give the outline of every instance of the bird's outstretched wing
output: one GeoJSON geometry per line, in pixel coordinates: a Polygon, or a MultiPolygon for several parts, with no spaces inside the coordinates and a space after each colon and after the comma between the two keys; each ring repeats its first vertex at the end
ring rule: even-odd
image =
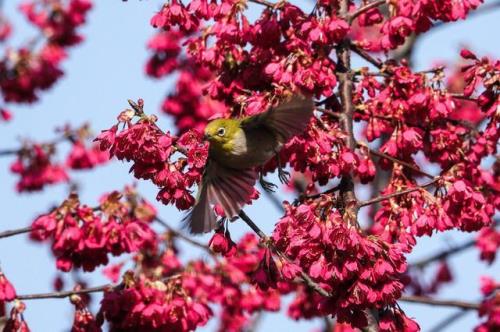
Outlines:
{"type": "Polygon", "coordinates": [[[198,193],[199,193],[195,204],[184,218],[185,226],[190,232],[196,234],[209,232],[216,228],[216,223],[217,219],[213,209],[213,205],[220,204],[224,211],[227,218],[232,218],[238,215],[243,206],[249,202],[253,193],[255,184],[258,174],[252,169],[239,170],[223,167],[213,160],[209,160],[198,193]]]}
{"type": "Polygon", "coordinates": [[[290,138],[303,132],[307,126],[314,110],[314,104],[312,99],[298,95],[296,95],[276,107],[271,108],[267,111],[247,118],[242,121],[241,127],[244,129],[256,129],[262,126],[264,126],[274,133],[280,143],[286,143],[290,138]]]}

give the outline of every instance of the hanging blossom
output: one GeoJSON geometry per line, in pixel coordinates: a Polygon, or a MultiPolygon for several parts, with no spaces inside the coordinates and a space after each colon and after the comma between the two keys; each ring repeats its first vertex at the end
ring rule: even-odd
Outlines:
{"type": "Polygon", "coordinates": [[[0,271],[0,305],[4,302],[9,302],[15,299],[16,297],[16,292],[13,286],[10,282],[6,277],[3,272],[0,271]]]}
{"type": "Polygon", "coordinates": [[[70,298],[71,303],[75,306],[75,313],[72,327],[70,332],[101,332],[102,330],[96,320],[92,313],[88,310],[86,302],[78,295],[72,295],[70,298]]]}
{"type": "Polygon", "coordinates": [[[20,301],[15,301],[8,318],[4,325],[3,332],[31,332],[23,316],[23,312],[25,311],[26,307],[24,303],[20,301]]]}
{"type": "Polygon", "coordinates": [[[500,247],[500,232],[493,227],[489,228],[485,228],[481,229],[476,239],[476,246],[480,252],[480,259],[487,261],[490,265],[494,262],[497,252],[500,247]]]}
{"type": "Polygon", "coordinates": [[[155,217],[156,211],[149,203],[137,197],[135,192],[130,188],[126,188],[123,194],[116,191],[103,196],[97,209],[81,204],[76,194],[72,194],[58,207],[51,212],[38,217],[32,224],[31,239],[40,242],[50,241],[52,248],[52,252],[56,259],[56,265],[58,269],[67,272],[75,268],[81,268],[85,271],[93,271],[97,266],[109,264],[109,254],[117,256],[147,248],[154,248],[157,244],[156,233],[150,228],[149,224],[155,217]]]}
{"type": "Polygon", "coordinates": [[[500,329],[500,284],[493,279],[488,277],[481,277],[481,291],[484,296],[484,299],[481,304],[479,311],[479,316],[487,319],[474,329],[475,332],[481,332],[494,331],[500,329]]]}

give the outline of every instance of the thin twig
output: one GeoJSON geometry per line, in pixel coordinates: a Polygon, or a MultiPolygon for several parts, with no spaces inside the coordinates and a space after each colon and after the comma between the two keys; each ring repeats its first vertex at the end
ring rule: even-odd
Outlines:
{"type": "Polygon", "coordinates": [[[316,194],[306,195],[301,195],[291,204],[295,206],[297,205],[301,202],[305,200],[311,199],[315,199],[319,198],[324,195],[328,195],[337,191],[340,189],[340,186],[338,185],[334,187],[322,192],[316,194]]]}
{"type": "Polygon", "coordinates": [[[249,2],[253,2],[253,3],[265,6],[269,8],[274,8],[276,4],[265,0],[248,0],[249,2]]]}
{"type": "Polygon", "coordinates": [[[393,198],[417,191],[422,190],[427,187],[432,185],[439,181],[440,177],[436,177],[435,179],[431,181],[421,185],[404,190],[394,192],[390,194],[380,196],[367,200],[358,202],[358,206],[360,208],[369,205],[373,204],[393,198]]]}
{"type": "Polygon", "coordinates": [[[157,222],[167,229],[170,233],[186,242],[198,247],[212,254],[213,253],[208,246],[204,244],[192,239],[185,235],[181,232],[173,228],[167,223],[163,220],[157,216],[156,215],[155,220],[157,222]]]}
{"type": "Polygon", "coordinates": [[[22,228],[13,230],[9,230],[1,232],[0,233],[0,239],[3,238],[5,238],[17,235],[31,232],[32,228],[33,227],[26,227],[22,228]]]}
{"type": "Polygon", "coordinates": [[[376,156],[387,159],[395,163],[399,164],[412,170],[420,174],[429,178],[433,179],[436,177],[426,172],[421,170],[413,165],[407,162],[398,159],[384,153],[375,150],[369,149],[370,154],[376,155],[376,156]]]}
{"type": "MultiPolygon", "coordinates": [[[[270,249],[274,251],[278,256],[284,259],[289,262],[292,262],[290,258],[276,248],[272,242],[269,238],[251,219],[242,209],[239,214],[239,216],[261,239],[264,245],[265,245],[270,249]]],[[[326,297],[330,297],[331,294],[325,290],[318,284],[312,280],[308,274],[301,270],[300,274],[303,281],[306,285],[315,291],[319,294],[326,297]]]]}
{"type": "Polygon", "coordinates": [[[480,303],[474,303],[461,301],[451,300],[445,300],[435,299],[428,297],[424,296],[408,295],[404,295],[398,300],[405,302],[424,304],[436,306],[448,306],[460,308],[466,310],[478,310],[480,306],[480,303]]]}
{"type": "Polygon", "coordinates": [[[460,93],[448,93],[448,95],[452,97],[452,98],[464,100],[476,102],[478,102],[478,99],[475,98],[470,96],[465,96],[464,94],[460,93]]]}
{"type": "Polygon", "coordinates": [[[352,23],[355,18],[367,11],[373,8],[375,8],[384,4],[385,2],[386,4],[386,0],[377,0],[372,2],[371,2],[361,7],[349,16],[348,22],[351,23],[352,23]]]}
{"type": "Polygon", "coordinates": [[[471,311],[461,309],[463,310],[458,311],[455,313],[447,317],[430,329],[429,332],[440,332],[444,330],[444,328],[451,324],[456,322],[459,319],[466,315],[466,314],[471,311]]]}
{"type": "Polygon", "coordinates": [[[382,69],[384,65],[385,64],[381,61],[371,56],[368,52],[354,44],[351,43],[351,50],[353,51],[368,62],[372,64],[376,67],[380,69],[382,69]]]}
{"type": "Polygon", "coordinates": [[[64,291],[44,293],[34,294],[22,295],[18,295],[15,299],[22,300],[33,300],[38,299],[59,298],[63,298],[68,297],[73,295],[84,294],[99,292],[105,291],[105,290],[114,288],[119,286],[109,284],[99,286],[81,289],[79,290],[64,291]]]}
{"type": "MultiPolygon", "coordinates": [[[[477,241],[474,239],[472,239],[452,248],[445,250],[433,255],[415,262],[408,265],[414,268],[422,268],[434,262],[446,259],[447,258],[452,255],[473,247],[477,241]]],[[[500,219],[496,219],[492,227],[496,227],[500,225],[500,219]]]]}
{"type": "Polygon", "coordinates": [[[273,192],[270,192],[266,190],[261,186],[265,196],[270,200],[272,204],[278,211],[283,212],[284,209],[282,203],[280,199],[275,196],[273,192]]]}
{"type": "MultiPolygon", "coordinates": [[[[60,298],[64,298],[69,297],[73,295],[86,294],[107,291],[105,290],[119,289],[123,286],[123,282],[119,284],[109,284],[81,289],[66,291],[62,291],[45,293],[31,294],[23,295],[19,295],[15,298],[18,300],[34,300],[39,299],[60,298]]],[[[163,282],[173,279],[178,278],[182,275],[178,274],[175,274],[160,280],[165,281],[163,282]]]]}
{"type": "Polygon", "coordinates": [[[0,150],[0,156],[5,156],[14,155],[18,154],[20,150],[18,149],[8,149],[4,150],[0,150]]]}

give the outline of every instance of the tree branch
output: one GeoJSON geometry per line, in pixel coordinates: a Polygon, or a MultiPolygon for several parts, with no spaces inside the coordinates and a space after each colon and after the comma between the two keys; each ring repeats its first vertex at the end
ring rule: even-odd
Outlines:
{"type": "Polygon", "coordinates": [[[421,170],[413,165],[407,162],[398,159],[384,153],[371,149],[369,149],[370,154],[376,155],[376,156],[387,159],[395,163],[399,164],[412,170],[422,175],[432,179],[436,179],[434,178],[436,177],[426,172],[421,170]]]}
{"type": "MultiPolygon", "coordinates": [[[[18,300],[34,300],[39,299],[60,298],[64,298],[69,297],[73,295],[86,294],[100,292],[113,289],[118,289],[123,286],[123,282],[119,284],[107,284],[99,286],[92,287],[67,291],[62,291],[45,293],[31,294],[23,295],[19,295],[15,298],[18,300]]],[[[167,281],[176,278],[180,277],[180,274],[174,274],[174,275],[161,279],[163,281],[167,281]]]]}
{"type": "Polygon", "coordinates": [[[473,247],[477,241],[474,239],[454,247],[450,249],[442,251],[429,257],[423,259],[409,265],[411,267],[418,268],[422,268],[431,263],[442,260],[447,258],[447,257],[473,247]]]}
{"type": "Polygon", "coordinates": [[[379,202],[403,195],[405,195],[409,193],[421,190],[436,183],[438,180],[439,182],[440,177],[436,177],[435,179],[431,181],[421,185],[404,190],[400,191],[394,192],[390,194],[380,196],[367,200],[358,202],[358,206],[360,208],[369,205],[378,203],[379,202]]]}
{"type": "Polygon", "coordinates": [[[348,19],[349,24],[351,24],[353,21],[355,19],[360,15],[373,8],[375,8],[382,5],[386,3],[386,0],[377,0],[372,2],[371,2],[361,7],[349,16],[348,19]]]}
{"type": "Polygon", "coordinates": [[[398,300],[405,302],[424,304],[436,306],[448,306],[460,308],[466,310],[478,310],[481,305],[478,303],[474,303],[452,300],[444,300],[434,299],[429,297],[423,296],[408,295],[404,295],[398,300]]]}
{"type": "Polygon", "coordinates": [[[13,230],[9,230],[1,232],[0,233],[0,239],[10,237],[15,235],[27,233],[31,232],[32,228],[31,225],[30,227],[26,227],[18,229],[13,230]]]}
{"type": "MultiPolygon", "coordinates": [[[[280,257],[284,259],[288,262],[292,262],[292,260],[283,253],[276,248],[270,239],[250,218],[242,209],[239,214],[239,216],[259,237],[263,242],[265,246],[272,250],[280,257]]],[[[325,290],[318,284],[312,280],[308,274],[301,270],[300,274],[303,281],[306,285],[315,291],[319,294],[325,297],[330,297],[331,294],[325,290]]]]}
{"type": "Polygon", "coordinates": [[[99,292],[118,287],[118,286],[110,284],[99,286],[81,289],[79,290],[64,291],[44,293],[34,294],[22,295],[18,295],[15,299],[22,300],[34,300],[38,299],[59,298],[63,298],[68,297],[73,295],[84,294],[99,292]]]}
{"type": "Polygon", "coordinates": [[[20,150],[18,149],[7,149],[3,150],[0,150],[0,156],[5,156],[14,155],[18,154],[20,150]]]}
{"type": "MultiPolygon", "coordinates": [[[[409,263],[409,267],[416,268],[422,268],[431,263],[445,259],[452,255],[473,247],[477,241],[474,239],[472,239],[452,248],[445,250],[433,255],[415,262],[410,264],[409,263]]],[[[491,227],[496,227],[500,225],[500,218],[493,223],[495,224],[491,227]]]]}
{"type": "Polygon", "coordinates": [[[353,51],[368,62],[372,64],[376,67],[380,69],[384,68],[384,62],[373,57],[366,51],[363,49],[352,43],[350,44],[352,51],[353,51]]]}
{"type": "Polygon", "coordinates": [[[213,253],[208,246],[204,244],[192,239],[185,235],[181,232],[171,227],[170,225],[160,218],[156,216],[154,220],[160,224],[164,227],[172,234],[176,237],[177,237],[192,245],[200,248],[210,253],[210,254],[214,254],[213,253]]]}
{"type": "Polygon", "coordinates": [[[269,8],[275,8],[273,7],[277,4],[264,0],[248,0],[248,1],[265,6],[269,8]]]}
{"type": "Polygon", "coordinates": [[[440,322],[429,330],[429,332],[440,332],[442,331],[449,325],[456,322],[457,320],[461,318],[470,311],[465,310],[461,310],[447,317],[440,322]]]}

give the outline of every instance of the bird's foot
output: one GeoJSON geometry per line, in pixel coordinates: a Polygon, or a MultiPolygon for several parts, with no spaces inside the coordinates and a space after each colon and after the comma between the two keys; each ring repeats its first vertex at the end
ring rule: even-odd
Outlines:
{"type": "Polygon", "coordinates": [[[281,183],[286,184],[288,184],[290,177],[290,173],[286,171],[281,167],[278,167],[278,177],[281,183]]]}
{"type": "Polygon", "coordinates": [[[264,179],[262,175],[261,175],[259,179],[260,184],[265,191],[269,193],[274,193],[277,188],[277,187],[278,186],[273,183],[269,182],[264,179]]]}

